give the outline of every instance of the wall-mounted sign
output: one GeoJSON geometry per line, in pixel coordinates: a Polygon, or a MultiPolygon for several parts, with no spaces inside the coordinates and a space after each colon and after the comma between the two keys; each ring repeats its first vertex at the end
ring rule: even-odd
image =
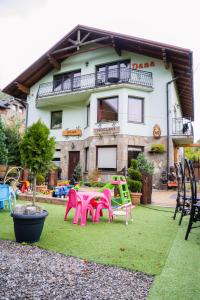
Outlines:
{"type": "Polygon", "coordinates": [[[133,63],[132,65],[132,69],[135,70],[146,68],[155,67],[155,62],[153,61],[149,61],[151,62],[139,63],[133,63]]]}
{"type": "Polygon", "coordinates": [[[80,129],[74,129],[70,130],[64,130],[62,133],[63,136],[81,136],[82,134],[82,130],[80,129]]]}
{"type": "Polygon", "coordinates": [[[94,130],[94,134],[97,135],[114,135],[119,133],[120,131],[120,127],[107,127],[105,128],[95,128],[94,130]]]}
{"type": "Polygon", "coordinates": [[[153,131],[153,135],[155,139],[159,139],[161,135],[161,130],[159,125],[157,123],[155,126],[154,124],[153,131]]]}

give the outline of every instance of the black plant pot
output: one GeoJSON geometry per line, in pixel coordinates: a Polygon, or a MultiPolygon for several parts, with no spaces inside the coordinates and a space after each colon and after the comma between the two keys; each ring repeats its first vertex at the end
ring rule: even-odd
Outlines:
{"type": "Polygon", "coordinates": [[[42,231],[45,219],[47,217],[48,213],[47,211],[43,210],[43,211],[34,215],[25,215],[17,213],[10,213],[13,218],[14,225],[14,229],[16,240],[16,242],[21,243],[23,242],[32,243],[39,241],[42,231]]]}

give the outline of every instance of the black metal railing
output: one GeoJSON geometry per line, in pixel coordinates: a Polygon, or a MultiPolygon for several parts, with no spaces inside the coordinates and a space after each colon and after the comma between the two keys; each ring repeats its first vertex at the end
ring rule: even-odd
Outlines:
{"type": "Polygon", "coordinates": [[[173,118],[172,121],[172,135],[176,135],[189,136],[193,136],[193,126],[190,120],[183,118],[173,118]]]}
{"type": "Polygon", "coordinates": [[[150,72],[138,70],[133,70],[125,68],[124,69],[120,68],[119,70],[114,69],[107,72],[98,71],[98,72],[70,78],[64,79],[55,80],[52,82],[44,83],[39,86],[37,97],[38,98],[65,93],[71,92],[75,92],[80,90],[84,90],[106,86],[115,84],[126,83],[138,85],[146,87],[153,87],[153,82],[152,73],[150,72]]]}

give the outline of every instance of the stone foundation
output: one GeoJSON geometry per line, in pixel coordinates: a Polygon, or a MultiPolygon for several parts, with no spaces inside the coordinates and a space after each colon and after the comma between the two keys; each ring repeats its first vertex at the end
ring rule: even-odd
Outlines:
{"type": "MultiPolygon", "coordinates": [[[[108,136],[98,137],[96,136],[90,137],[84,140],[73,140],[62,142],[57,142],[57,148],[61,148],[61,157],[62,179],[67,179],[68,175],[69,151],[80,151],[80,162],[85,179],[88,174],[84,174],[85,168],[85,148],[89,147],[89,153],[88,158],[89,162],[88,167],[88,173],[90,173],[96,169],[96,146],[117,146],[117,171],[119,171],[126,166],[127,169],[128,155],[128,146],[137,146],[144,147],[144,152],[148,159],[154,163],[155,169],[155,173],[153,177],[153,183],[158,189],[160,181],[161,173],[166,170],[166,163],[167,157],[166,153],[160,154],[153,154],[149,152],[152,144],[158,143],[162,143],[166,145],[166,137],[161,137],[158,141],[151,137],[120,135],[115,136],[111,135],[106,135],[108,136]]],[[[109,181],[111,176],[116,173],[110,172],[101,172],[101,176],[105,181],[109,181]]]]}
{"type": "MultiPolygon", "coordinates": [[[[64,198],[58,198],[47,196],[36,196],[36,202],[45,203],[55,204],[60,205],[66,205],[67,200],[66,198],[62,199],[64,198]]],[[[33,195],[32,197],[32,195],[20,194],[19,193],[18,198],[19,200],[32,202],[33,195]]]]}

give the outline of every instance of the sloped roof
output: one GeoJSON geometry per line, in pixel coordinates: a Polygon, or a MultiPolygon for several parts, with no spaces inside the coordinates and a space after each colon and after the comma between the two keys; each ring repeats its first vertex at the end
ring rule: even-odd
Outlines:
{"type": "Polygon", "coordinates": [[[191,50],[166,44],[122,34],[80,25],[79,24],[50,49],[29,67],[8,85],[3,90],[5,93],[21,99],[26,99],[28,89],[58,65],[65,59],[70,56],[75,54],[79,49],[81,45],[76,44],[76,39],[80,34],[79,39],[84,44],[90,44],[90,41],[96,41],[103,46],[110,45],[114,47],[119,54],[121,50],[125,50],[163,60],[165,64],[171,63],[173,68],[174,77],[177,77],[176,83],[179,96],[184,117],[193,120],[194,118],[193,84],[193,55],[191,50]]]}

